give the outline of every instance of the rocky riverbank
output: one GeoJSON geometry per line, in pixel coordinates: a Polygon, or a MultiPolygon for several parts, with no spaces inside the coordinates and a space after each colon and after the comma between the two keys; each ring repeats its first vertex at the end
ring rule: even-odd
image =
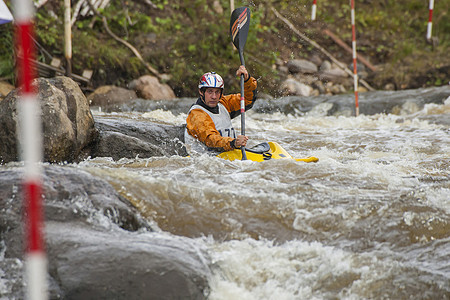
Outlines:
{"type": "MultiPolygon", "coordinates": [[[[194,97],[197,93],[195,86],[201,74],[213,70],[224,76],[226,86],[231,91],[238,90],[238,80],[232,75],[239,62],[238,54],[232,48],[229,32],[230,1],[199,1],[194,4],[189,2],[149,1],[116,2],[99,0],[92,1],[93,5],[102,10],[93,13],[86,0],[72,1],[72,19],[73,49],[72,68],[75,75],[91,74],[89,83],[83,80],[83,88],[87,94],[102,86],[113,86],[134,90],[131,82],[149,74],[154,75],[163,84],[167,84],[177,97],[194,97]]],[[[249,35],[245,51],[246,65],[259,81],[261,91],[276,98],[286,95],[306,95],[351,93],[353,89],[351,75],[336,66],[336,62],[352,70],[350,15],[349,4],[327,0],[321,1],[316,22],[310,19],[311,3],[288,0],[278,1],[236,2],[236,5],[248,5],[252,12],[249,35]],[[313,65],[313,73],[298,75],[298,62],[304,60],[313,65]]],[[[443,2],[437,2],[435,8],[433,37],[430,41],[425,39],[428,10],[427,5],[404,0],[388,6],[384,1],[365,1],[358,3],[356,19],[357,47],[359,61],[358,68],[359,77],[378,90],[402,90],[447,85],[449,80],[448,35],[448,5],[443,2]]],[[[53,61],[58,61],[59,74],[65,74],[65,64],[63,52],[63,3],[55,0],[47,0],[36,3],[36,37],[40,63],[53,65],[53,61]]],[[[0,63],[4,66],[0,73],[0,78],[14,84],[14,66],[13,27],[11,23],[0,26],[0,33],[6,44],[0,51],[0,63]]],[[[55,76],[55,70],[41,70],[43,78],[55,76]]],[[[157,95],[147,94],[138,97],[155,99],[157,95]]],[[[361,82],[360,88],[371,90],[361,82]]]]}

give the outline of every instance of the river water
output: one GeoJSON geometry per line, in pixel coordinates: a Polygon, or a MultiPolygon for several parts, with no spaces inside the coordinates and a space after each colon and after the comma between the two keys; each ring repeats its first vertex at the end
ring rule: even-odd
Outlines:
{"type": "MultiPolygon", "coordinates": [[[[265,141],[276,141],[294,157],[317,156],[319,163],[306,163],[289,160],[271,160],[260,163],[245,161],[231,162],[208,156],[182,157],[178,156],[113,160],[109,158],[95,158],[79,163],[78,167],[107,180],[141,212],[162,234],[187,236],[194,239],[208,251],[213,266],[209,299],[450,299],[450,131],[448,123],[450,116],[450,97],[442,104],[427,104],[423,109],[389,114],[350,116],[326,116],[318,110],[292,115],[276,112],[268,114],[249,111],[246,115],[246,133],[250,138],[250,146],[265,141]]],[[[105,116],[121,119],[137,119],[176,125],[183,124],[187,114],[161,109],[148,112],[94,113],[94,117],[105,116]]],[[[239,119],[234,125],[239,128],[239,119]]]]}

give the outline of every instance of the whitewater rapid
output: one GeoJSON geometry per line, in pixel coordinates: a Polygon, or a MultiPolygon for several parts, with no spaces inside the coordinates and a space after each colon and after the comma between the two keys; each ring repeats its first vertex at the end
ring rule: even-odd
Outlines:
{"type": "MultiPolygon", "coordinates": [[[[406,110],[399,113],[352,116],[328,116],[319,108],[303,114],[247,112],[246,117],[246,133],[250,138],[250,145],[266,141],[276,141],[295,157],[314,155],[319,158],[319,163],[304,163],[291,160],[274,160],[258,163],[247,161],[227,161],[205,155],[191,158],[177,156],[113,160],[109,158],[93,158],[75,165],[108,181],[126,198],[163,234],[185,236],[193,239],[208,252],[212,268],[209,299],[411,299],[450,299],[450,130],[447,122],[450,117],[450,97],[442,104],[429,104],[417,111],[406,110]]],[[[158,109],[150,112],[94,113],[94,117],[106,115],[121,119],[147,120],[172,125],[183,124],[187,114],[158,109]]]]}

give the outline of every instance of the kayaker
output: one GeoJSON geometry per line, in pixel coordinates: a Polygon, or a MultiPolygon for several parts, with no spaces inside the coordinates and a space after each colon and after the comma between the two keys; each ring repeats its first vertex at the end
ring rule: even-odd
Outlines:
{"type": "MultiPolygon", "coordinates": [[[[193,151],[202,153],[207,152],[214,154],[239,148],[247,144],[248,137],[243,135],[237,135],[230,120],[240,115],[240,93],[227,95],[223,95],[224,87],[224,82],[221,76],[214,72],[208,72],[201,77],[198,87],[200,95],[196,103],[191,106],[186,120],[185,143],[189,152],[193,151]]],[[[251,109],[256,99],[257,89],[257,82],[255,78],[250,76],[245,66],[241,65],[236,72],[236,76],[244,75],[244,84],[245,110],[251,109]]]]}

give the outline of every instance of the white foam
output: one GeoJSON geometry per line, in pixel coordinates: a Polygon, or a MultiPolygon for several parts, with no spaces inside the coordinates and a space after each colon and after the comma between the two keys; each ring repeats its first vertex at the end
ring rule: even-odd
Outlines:
{"type": "Polygon", "coordinates": [[[163,110],[162,109],[158,109],[150,112],[143,113],[141,117],[157,121],[162,121],[167,123],[176,124],[181,124],[186,122],[186,119],[187,115],[183,113],[180,114],[175,116],[172,112],[163,110]]]}
{"type": "Polygon", "coordinates": [[[246,240],[212,244],[211,253],[214,264],[213,277],[210,282],[212,291],[209,299],[215,300],[236,299],[248,300],[253,299],[321,299],[334,296],[340,291],[341,295],[356,296],[360,292],[356,289],[352,291],[353,286],[360,288],[358,281],[362,278],[370,278],[375,269],[380,267],[375,258],[363,257],[332,247],[325,246],[318,242],[311,243],[298,241],[291,241],[280,245],[276,245],[270,241],[246,239],[246,240]]]}
{"type": "MultiPolygon", "coordinates": [[[[427,188],[424,192],[425,193],[425,197],[427,204],[434,207],[439,210],[443,210],[445,213],[450,214],[450,188],[441,188],[435,189],[431,188],[427,188]]],[[[450,178],[450,175],[447,177],[450,178]]]]}

